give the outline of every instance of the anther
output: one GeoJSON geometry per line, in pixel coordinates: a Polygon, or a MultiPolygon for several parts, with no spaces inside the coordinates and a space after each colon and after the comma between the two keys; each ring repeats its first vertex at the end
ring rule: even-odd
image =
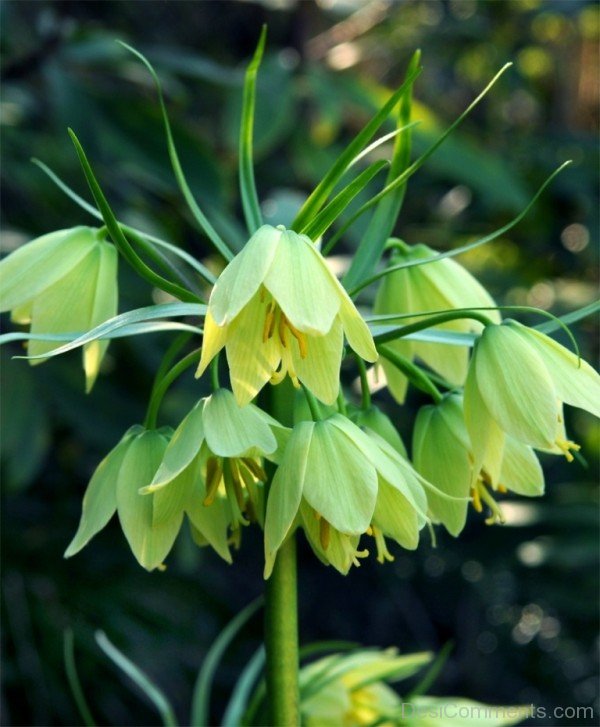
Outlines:
{"type": "Polygon", "coordinates": [[[478,484],[477,484],[471,489],[471,493],[473,502],[473,506],[475,510],[480,514],[483,510],[479,491],[478,484]]]}
{"type": "Polygon", "coordinates": [[[330,529],[330,523],[324,518],[320,518],[319,523],[320,530],[319,532],[320,542],[323,549],[327,550],[329,546],[331,534],[330,529]]]}

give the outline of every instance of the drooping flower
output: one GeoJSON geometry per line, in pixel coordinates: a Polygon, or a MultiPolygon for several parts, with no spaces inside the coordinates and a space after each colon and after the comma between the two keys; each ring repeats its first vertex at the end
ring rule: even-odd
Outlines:
{"type": "Polygon", "coordinates": [[[368,408],[364,408],[349,406],[348,410],[348,414],[351,420],[361,428],[370,430],[377,434],[391,446],[401,455],[406,459],[407,455],[405,446],[399,433],[391,420],[378,406],[371,404],[368,408]]]}
{"type": "Polygon", "coordinates": [[[475,509],[480,513],[485,505],[491,511],[486,523],[503,522],[502,512],[492,496],[492,492],[504,493],[508,491],[529,497],[540,496],[544,493],[544,474],[532,447],[506,436],[499,466],[493,456],[490,462],[484,460],[478,472],[473,472],[474,457],[464,418],[462,397],[457,394],[448,394],[439,404],[425,406],[420,409],[415,422],[413,437],[413,458],[415,469],[441,492],[456,499],[442,498],[436,490],[427,490],[429,509],[434,521],[441,522],[452,535],[457,536],[465,525],[470,494],[475,509]]]}
{"type": "Polygon", "coordinates": [[[568,440],[564,428],[562,408],[564,402],[600,417],[600,377],[592,367],[552,339],[540,332],[509,320],[500,325],[487,325],[474,349],[465,386],[464,399],[465,420],[471,441],[475,470],[480,470],[485,461],[487,470],[494,473],[500,468],[507,435],[518,441],[541,450],[564,454],[570,461],[573,457],[570,450],[577,450],[579,446],[568,440]]]}
{"type": "Polygon", "coordinates": [[[203,349],[197,376],[202,374],[214,356],[225,346],[234,394],[240,406],[250,402],[267,382],[278,383],[288,374],[296,386],[301,382],[326,404],[334,403],[339,390],[339,372],[345,334],[349,344],[359,355],[369,361],[376,361],[377,355],[369,329],[347,294],[309,238],[284,228],[264,225],[250,239],[244,248],[229,264],[219,278],[212,291],[205,321],[203,349]]]}
{"type": "Polygon", "coordinates": [[[172,433],[171,429],[148,430],[138,425],[129,429],[117,446],[107,455],[97,468],[87,488],[83,501],[81,520],[77,532],[65,553],[65,557],[71,557],[81,550],[109,521],[116,511],[123,531],[134,555],[142,567],[151,570],[161,568],[174,543],[186,513],[193,528],[227,561],[231,562],[227,539],[227,507],[216,507],[211,519],[203,518],[198,512],[202,498],[203,486],[199,463],[183,472],[174,480],[169,491],[158,491],[150,495],[140,494],[140,489],[146,487],[152,481],[163,457],[172,433]]]}
{"type": "Polygon", "coordinates": [[[336,414],[325,420],[314,422],[302,421],[294,427],[270,487],[265,522],[265,578],[270,576],[277,551],[296,524],[301,526],[319,558],[344,574],[369,552],[357,549],[360,537],[364,532],[374,537],[380,562],[393,559],[386,548],[385,537],[390,537],[407,549],[417,548],[420,530],[426,522],[426,498],[418,476],[407,461],[389,444],[373,432],[367,434],[345,417],[336,414]]]}
{"type": "Polygon", "coordinates": [[[432,654],[427,652],[399,656],[395,648],[383,650],[362,650],[347,654],[335,654],[322,658],[303,667],[299,675],[302,722],[307,727],[358,727],[375,724],[386,725],[398,724],[394,720],[401,708],[402,701],[398,693],[387,684],[411,677],[432,660],[432,654]]]}
{"type": "MultiPolygon", "coordinates": [[[[117,314],[117,252],[113,245],[107,242],[100,230],[81,226],[47,234],[17,249],[0,262],[0,312],[11,311],[13,321],[22,324],[31,323],[31,334],[83,333],[117,314]]],[[[109,342],[96,340],[83,346],[83,362],[86,378],[86,391],[91,391],[109,342]]],[[[57,346],[56,342],[32,339],[28,345],[28,354],[34,356],[45,354],[57,346]]],[[[29,359],[33,366],[44,359],[29,359]]]]}
{"type": "Polygon", "coordinates": [[[278,461],[277,451],[286,444],[288,430],[267,414],[252,404],[240,408],[229,389],[219,389],[209,396],[200,400],[177,427],[152,480],[141,492],[150,494],[161,491],[168,494],[179,477],[189,469],[199,465],[203,473],[201,495],[198,499],[195,511],[196,522],[210,521],[213,515],[213,504],[227,502],[229,515],[228,527],[235,532],[235,540],[239,541],[240,527],[252,519],[262,523],[264,506],[262,490],[266,477],[262,464],[263,456],[278,461]]]}
{"type": "MultiPolygon", "coordinates": [[[[374,306],[375,314],[399,314],[436,312],[460,308],[493,307],[495,303],[483,286],[462,266],[450,257],[438,261],[412,266],[398,270],[385,276],[379,288],[374,306]]],[[[468,366],[468,348],[464,346],[448,345],[404,339],[400,339],[386,343],[393,351],[407,359],[419,358],[453,385],[463,385],[468,366]]],[[[423,243],[412,247],[395,240],[396,249],[390,260],[390,266],[433,257],[438,254],[423,243]]],[[[389,389],[396,400],[402,403],[405,398],[408,381],[404,374],[389,362],[382,358],[381,363],[385,373],[389,389]]],[[[436,328],[459,332],[480,332],[483,324],[470,319],[460,319],[439,324],[436,328]]],[[[501,322],[498,311],[490,310],[485,312],[492,322],[501,322]]],[[[407,324],[420,319],[407,317],[397,322],[407,324]]]]}

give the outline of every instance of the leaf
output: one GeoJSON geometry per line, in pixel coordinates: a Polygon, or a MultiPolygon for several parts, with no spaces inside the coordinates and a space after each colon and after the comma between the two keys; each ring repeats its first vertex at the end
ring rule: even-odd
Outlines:
{"type": "Polygon", "coordinates": [[[198,297],[180,286],[167,280],[150,269],[137,255],[126,238],[96,179],[85,153],[75,133],[69,128],[69,133],[74,145],[90,189],[113,241],[121,253],[137,273],[149,283],[169,293],[175,297],[188,302],[197,301],[198,297]]]}
{"type": "MultiPolygon", "coordinates": [[[[175,316],[203,316],[206,311],[206,306],[202,304],[183,303],[177,302],[148,306],[123,313],[99,325],[68,343],[40,356],[20,356],[15,358],[48,358],[68,352],[92,341],[109,336],[113,332],[130,325],[164,317],[175,316]]],[[[6,334],[0,338],[0,343],[6,342],[8,336],[13,336],[12,341],[17,334],[6,334]]],[[[47,340],[56,340],[52,338],[47,340]]]]}
{"type": "Polygon", "coordinates": [[[147,675],[143,672],[119,650],[113,645],[104,632],[98,631],[95,635],[96,641],[104,653],[112,660],[114,664],[126,674],[136,685],[157,709],[161,717],[165,727],[177,727],[177,722],[174,711],[172,706],[162,691],[149,679],[147,675]]]}
{"type": "MultiPolygon", "coordinates": [[[[351,285],[373,270],[382,253],[387,238],[391,235],[402,205],[406,188],[406,184],[400,186],[391,194],[387,198],[380,201],[364,235],[345,278],[345,285],[351,285]]],[[[402,172],[408,167],[410,161],[411,143],[411,132],[407,131],[396,138],[392,160],[386,183],[386,187],[402,172]]],[[[399,129],[408,129],[411,114],[413,82],[411,83],[402,99],[397,124],[399,129]]],[[[420,60],[420,51],[416,51],[412,58],[407,71],[409,77],[418,67],[420,60]]]]}
{"type": "Polygon", "coordinates": [[[409,74],[401,86],[392,94],[390,98],[339,156],[321,181],[307,199],[296,217],[292,226],[293,230],[299,230],[306,226],[311,219],[317,214],[336,185],[354,159],[371,139],[399,101],[409,89],[420,71],[416,68],[413,73],[409,74]]]}
{"type": "Polygon", "coordinates": [[[72,695],[84,724],[88,727],[95,727],[95,722],[81,686],[78,674],[75,660],[73,631],[69,628],[63,632],[63,655],[67,679],[72,695]]]}
{"type": "Polygon", "coordinates": [[[542,184],[525,208],[513,219],[497,230],[473,242],[431,257],[417,259],[390,266],[367,278],[350,290],[349,294],[353,297],[359,292],[381,278],[398,270],[419,265],[429,264],[448,257],[453,257],[492,241],[501,236],[511,229],[523,219],[547,187],[560,172],[573,162],[567,160],[553,172],[542,184]]]}
{"type": "Polygon", "coordinates": [[[225,651],[241,629],[246,623],[263,604],[263,597],[258,597],[233,618],[221,632],[213,643],[206,656],[198,675],[194,689],[190,722],[191,727],[206,727],[210,722],[210,693],[214,676],[225,651]]]}
{"type": "Polygon", "coordinates": [[[252,689],[264,667],[266,656],[264,646],[261,646],[254,654],[244,669],[236,683],[226,708],[222,722],[222,727],[238,727],[244,723],[243,717],[247,706],[252,689]]]}
{"type": "Polygon", "coordinates": [[[550,320],[544,323],[534,326],[535,330],[545,334],[551,333],[561,329],[562,327],[559,321],[568,326],[589,316],[596,314],[600,309],[600,299],[569,313],[559,317],[558,320],[550,320]]]}
{"type": "Polygon", "coordinates": [[[167,141],[169,156],[173,170],[181,191],[194,217],[200,228],[207,236],[215,247],[228,262],[234,257],[232,252],[213,227],[196,202],[185,177],[175,145],[159,78],[152,65],[144,55],[127,44],[121,41],[116,41],[123,47],[137,57],[146,67],[150,73],[156,85],[167,141]]]}
{"type": "MultiPolygon", "coordinates": [[[[154,245],[166,249],[186,262],[193,268],[206,280],[213,285],[217,278],[203,265],[191,255],[182,249],[155,236],[144,232],[138,229],[119,223],[123,232],[131,235],[134,242],[136,241],[134,235],[138,235],[154,245]]],[[[98,210],[76,193],[45,164],[36,158],[30,160],[39,168],[70,198],[83,209],[98,220],[103,220],[102,216],[98,210]]]]}
{"type": "Polygon", "coordinates": [[[381,160],[374,163],[361,172],[357,177],[336,195],[333,200],[300,232],[315,240],[322,236],[324,233],[342,213],[350,203],[372,180],[377,174],[389,164],[386,160],[381,160]]]}
{"type": "Polygon", "coordinates": [[[249,234],[251,235],[262,225],[262,219],[254,176],[253,159],[253,139],[254,117],[256,97],[256,83],[257,73],[263,56],[266,40],[267,26],[263,25],[255,53],[246,71],[243,92],[243,101],[239,141],[239,182],[244,214],[249,234]]]}

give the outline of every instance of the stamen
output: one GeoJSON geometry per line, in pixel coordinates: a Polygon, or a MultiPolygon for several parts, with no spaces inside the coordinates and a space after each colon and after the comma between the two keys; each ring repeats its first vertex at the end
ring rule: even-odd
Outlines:
{"type": "Polygon", "coordinates": [[[298,343],[300,355],[302,359],[305,359],[307,355],[307,344],[306,335],[302,332],[297,329],[286,317],[285,319],[285,324],[298,343]]]}
{"type": "Polygon", "coordinates": [[[231,478],[236,498],[240,511],[244,512],[246,506],[243,490],[243,483],[240,474],[236,459],[230,459],[229,462],[231,469],[231,478]]]}
{"type": "Polygon", "coordinates": [[[270,383],[274,385],[281,383],[285,377],[287,373],[286,369],[282,364],[279,369],[272,374],[270,378],[270,383]]]}
{"type": "Polygon", "coordinates": [[[278,329],[278,333],[281,344],[285,348],[287,347],[286,336],[286,328],[287,320],[285,316],[282,311],[280,316],[278,329]]]}
{"type": "Polygon", "coordinates": [[[485,523],[489,525],[496,524],[505,524],[505,517],[501,509],[489,492],[484,486],[480,486],[480,491],[481,497],[491,511],[491,516],[485,519],[485,523]]]}
{"type": "Polygon", "coordinates": [[[581,446],[570,440],[556,439],[556,444],[563,453],[567,461],[570,462],[574,461],[574,458],[570,450],[577,451],[581,450],[581,446]]]}
{"type": "Polygon", "coordinates": [[[266,482],[267,476],[263,468],[254,460],[248,457],[246,457],[241,459],[241,463],[253,474],[256,479],[262,482],[266,482]]]}
{"type": "Polygon", "coordinates": [[[262,336],[262,342],[266,343],[273,335],[275,323],[275,305],[276,304],[272,303],[267,306],[262,336]]]}
{"type": "Polygon", "coordinates": [[[483,509],[479,492],[478,483],[471,489],[471,494],[473,501],[473,506],[477,513],[481,513],[483,509]]]}
{"type": "Polygon", "coordinates": [[[220,483],[222,478],[222,461],[219,459],[210,457],[207,462],[206,493],[203,503],[205,506],[209,506],[213,503],[220,483]]]}
{"type": "Polygon", "coordinates": [[[508,490],[507,487],[501,484],[500,483],[497,487],[497,491],[502,494],[507,494],[508,490]]]}
{"type": "Polygon", "coordinates": [[[330,523],[326,519],[321,517],[319,521],[320,531],[319,535],[320,537],[320,542],[323,549],[326,550],[328,549],[330,542],[331,533],[330,532],[330,523]]]}
{"type": "Polygon", "coordinates": [[[371,529],[376,542],[377,554],[377,561],[382,564],[387,561],[392,562],[394,561],[394,557],[388,551],[384,536],[382,532],[379,528],[373,527],[369,529],[371,529]]]}

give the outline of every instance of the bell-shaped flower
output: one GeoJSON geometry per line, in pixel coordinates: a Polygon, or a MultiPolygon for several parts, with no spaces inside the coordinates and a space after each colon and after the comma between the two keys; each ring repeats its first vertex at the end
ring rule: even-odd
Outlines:
{"type": "Polygon", "coordinates": [[[471,441],[476,470],[480,469],[485,461],[494,472],[500,465],[506,436],[541,450],[564,454],[569,461],[573,458],[570,450],[580,448],[566,438],[562,410],[563,402],[585,410],[600,417],[600,376],[590,365],[544,334],[513,321],[506,321],[501,325],[487,325],[474,349],[465,386],[464,397],[465,420],[471,441]]]}
{"type": "Polygon", "coordinates": [[[380,408],[373,404],[365,408],[355,407],[350,405],[348,408],[348,414],[350,419],[361,428],[370,430],[381,437],[401,455],[407,459],[407,454],[406,449],[401,437],[392,421],[380,408]]]}
{"type": "MultiPolygon", "coordinates": [[[[117,251],[113,245],[105,241],[103,233],[95,229],[81,226],[47,234],[17,249],[0,262],[0,312],[11,311],[13,320],[20,324],[31,324],[31,334],[83,333],[117,314],[117,251]]],[[[109,341],[96,340],[83,346],[83,364],[86,377],[86,392],[92,389],[109,341]]],[[[28,345],[28,354],[32,356],[43,355],[57,346],[55,342],[32,339],[28,345]]],[[[32,366],[44,359],[30,359],[32,366]]]]}
{"type": "MultiPolygon", "coordinates": [[[[436,312],[455,309],[496,306],[493,299],[478,281],[463,267],[452,258],[444,258],[437,261],[400,269],[384,277],[379,288],[374,305],[374,313],[381,315],[436,312]]],[[[464,383],[468,366],[468,350],[466,346],[448,345],[403,339],[386,343],[392,350],[410,360],[416,356],[450,383],[458,386],[464,383]]],[[[423,244],[412,246],[396,241],[399,247],[390,258],[390,266],[433,257],[437,255],[435,251],[423,244]]],[[[405,398],[408,381],[404,374],[389,362],[382,358],[381,362],[390,391],[396,400],[402,403],[405,398]]],[[[470,319],[460,319],[437,325],[438,329],[460,332],[479,332],[483,324],[470,319]]],[[[500,322],[500,316],[497,311],[491,310],[485,312],[492,322],[500,322]]],[[[402,324],[408,324],[421,319],[408,317],[397,321],[402,324]]]]}
{"type": "Polygon", "coordinates": [[[151,483],[163,458],[172,433],[171,429],[147,430],[141,426],[134,426],[124,436],[119,443],[98,466],[84,495],[81,519],[77,532],[65,553],[65,557],[73,556],[83,548],[93,536],[102,530],[116,512],[123,531],[136,559],[146,570],[163,569],[163,563],[174,543],[186,514],[194,530],[226,560],[231,562],[227,539],[227,526],[229,514],[226,506],[216,507],[210,519],[204,518],[202,513],[198,514],[204,492],[199,461],[176,477],[168,490],[160,490],[149,495],[139,492],[151,483]]]}
{"type": "Polygon", "coordinates": [[[203,373],[214,356],[225,346],[233,391],[240,406],[250,402],[267,382],[278,383],[288,374],[296,387],[301,382],[326,404],[334,403],[339,391],[339,374],[345,333],[349,345],[367,361],[376,361],[377,355],[371,333],[346,292],[327,266],[324,259],[309,238],[284,228],[264,225],[250,239],[244,248],[228,265],[218,279],[212,291],[205,320],[203,347],[197,377],[203,373]]]}
{"type": "Polygon", "coordinates": [[[493,492],[505,493],[509,491],[529,497],[540,496],[544,493],[544,478],[542,469],[535,453],[531,447],[510,437],[505,438],[498,467],[494,456],[484,460],[478,472],[473,471],[474,456],[464,417],[462,396],[449,393],[439,404],[425,406],[420,409],[416,418],[413,436],[413,460],[416,470],[439,490],[429,489],[427,493],[430,514],[435,522],[441,522],[452,535],[457,536],[462,530],[466,522],[469,494],[476,510],[480,513],[485,505],[489,510],[488,524],[504,521],[503,514],[493,496],[493,492]],[[452,499],[440,496],[439,492],[450,495],[452,499]]]}
{"type": "Polygon", "coordinates": [[[407,549],[417,548],[420,530],[426,521],[426,497],[418,475],[393,447],[376,434],[364,432],[344,416],[336,414],[325,420],[314,422],[302,421],[294,427],[270,487],[265,522],[265,578],[270,576],[277,551],[295,525],[301,525],[318,557],[344,574],[360,559],[369,552],[358,548],[359,537],[365,533],[374,537],[380,562],[392,559],[386,547],[385,536],[390,537],[407,549]]]}
{"type": "Polygon", "coordinates": [[[393,719],[400,716],[402,701],[398,693],[388,684],[412,677],[432,660],[432,654],[427,652],[401,655],[394,648],[383,650],[361,650],[346,654],[333,654],[317,660],[303,667],[299,675],[302,723],[308,727],[359,727],[376,724],[389,725],[398,723],[393,719]]]}
{"type": "Polygon", "coordinates": [[[239,542],[240,528],[251,520],[262,523],[264,507],[262,487],[266,479],[262,464],[263,456],[276,461],[278,449],[284,447],[289,431],[260,409],[252,404],[240,408],[229,389],[219,389],[209,396],[200,400],[185,417],[175,431],[151,482],[141,493],[169,492],[181,476],[191,468],[199,466],[203,474],[201,495],[196,502],[193,525],[202,532],[204,522],[209,525],[214,515],[214,503],[219,507],[226,501],[229,511],[228,527],[233,531],[234,542],[239,542]]]}

